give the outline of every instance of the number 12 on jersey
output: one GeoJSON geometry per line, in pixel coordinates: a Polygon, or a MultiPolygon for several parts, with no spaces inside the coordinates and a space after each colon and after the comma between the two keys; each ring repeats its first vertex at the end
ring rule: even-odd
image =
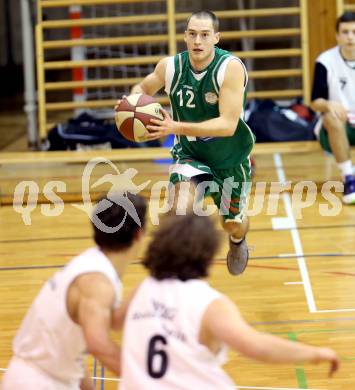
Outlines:
{"type": "MultiPolygon", "coordinates": [[[[187,101],[185,107],[191,108],[195,108],[196,106],[193,102],[192,104],[194,97],[194,92],[190,90],[186,90],[185,93],[186,98],[187,96],[187,101]]],[[[184,107],[183,90],[180,89],[177,93],[177,95],[179,98],[179,103],[180,107],[184,107]]],[[[190,141],[196,141],[196,137],[194,136],[187,136],[187,139],[190,141]]]]}
{"type": "MultiPolygon", "coordinates": [[[[197,106],[193,103],[194,97],[194,92],[190,90],[186,90],[185,93],[186,98],[187,96],[185,107],[191,108],[195,108],[197,106]]],[[[183,90],[180,89],[177,93],[177,94],[179,98],[179,103],[180,107],[183,107],[184,105],[183,90]]]]}

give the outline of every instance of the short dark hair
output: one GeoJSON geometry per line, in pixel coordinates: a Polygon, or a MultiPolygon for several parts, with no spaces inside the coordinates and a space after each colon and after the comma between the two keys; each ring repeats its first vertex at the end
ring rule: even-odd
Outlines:
{"type": "Polygon", "coordinates": [[[354,12],[349,11],[345,12],[340,16],[337,18],[336,25],[336,31],[339,32],[339,28],[341,23],[344,23],[355,22],[355,12],[354,12]]]}
{"type": "Polygon", "coordinates": [[[214,256],[219,246],[220,240],[219,232],[216,229],[213,222],[209,217],[189,214],[184,216],[176,215],[170,215],[165,217],[162,223],[154,233],[153,238],[148,247],[142,264],[147,268],[153,277],[159,280],[172,278],[184,281],[191,279],[196,279],[208,276],[208,271],[214,256]]]}
{"type": "Polygon", "coordinates": [[[92,221],[92,224],[94,232],[94,240],[98,246],[102,249],[117,251],[123,250],[129,248],[137,236],[138,231],[144,228],[145,224],[146,204],[145,200],[140,196],[127,192],[127,195],[121,194],[115,194],[109,197],[106,195],[100,198],[99,201],[108,200],[112,205],[105,210],[97,213],[97,205],[94,211],[101,223],[109,227],[114,228],[122,224],[118,230],[114,232],[103,231],[96,223],[92,221]],[[141,226],[139,226],[122,205],[127,199],[132,203],[140,221],[141,226]]]}
{"type": "Polygon", "coordinates": [[[208,10],[200,10],[202,11],[198,11],[191,14],[187,21],[186,27],[186,31],[188,26],[188,25],[192,17],[195,17],[201,19],[207,18],[211,19],[213,25],[214,31],[214,32],[218,32],[219,30],[219,21],[217,17],[212,11],[208,10]]]}

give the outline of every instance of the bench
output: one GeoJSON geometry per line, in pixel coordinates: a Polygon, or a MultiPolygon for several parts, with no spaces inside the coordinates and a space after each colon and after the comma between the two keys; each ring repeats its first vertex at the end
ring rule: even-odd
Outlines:
{"type": "MultiPolygon", "coordinates": [[[[6,152],[0,154],[0,165],[23,164],[37,164],[60,163],[85,163],[91,159],[97,157],[103,157],[112,161],[119,162],[142,161],[151,161],[157,159],[166,159],[171,157],[169,148],[161,147],[155,148],[140,148],[124,149],[102,150],[78,151],[55,151],[47,152],[43,151],[33,152],[6,152]]],[[[293,141],[295,142],[263,143],[255,144],[252,155],[262,155],[276,153],[286,154],[295,153],[307,153],[322,150],[318,141],[293,141]]]]}

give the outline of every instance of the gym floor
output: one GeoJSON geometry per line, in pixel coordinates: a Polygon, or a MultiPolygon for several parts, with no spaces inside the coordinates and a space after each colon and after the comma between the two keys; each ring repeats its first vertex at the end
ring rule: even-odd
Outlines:
{"type": "MultiPolygon", "coordinates": [[[[208,280],[215,287],[235,301],[248,322],[261,331],[270,332],[290,339],[333,348],[338,351],[342,364],[341,369],[332,380],[327,377],[327,365],[316,366],[268,365],[250,361],[232,351],[226,369],[241,389],[306,389],[351,390],[355,389],[354,364],[355,327],[354,282],[355,240],[354,207],[342,207],[337,194],[336,202],[331,204],[319,191],[325,180],[339,180],[333,160],[320,151],[306,154],[275,154],[255,156],[257,169],[254,183],[267,182],[265,197],[261,186],[256,193],[254,186],[248,212],[253,213],[248,241],[251,251],[251,259],[245,274],[239,277],[228,275],[224,258],[227,250],[227,237],[223,242],[208,280]],[[270,185],[279,188],[279,182],[293,181],[293,191],[283,193],[278,200],[270,185]],[[299,184],[301,180],[314,181],[314,186],[308,183],[299,184]],[[332,209],[337,214],[331,217],[332,209]]],[[[87,216],[72,205],[81,203],[81,180],[85,164],[24,164],[0,166],[0,198],[2,202],[0,209],[0,297],[2,301],[0,309],[0,377],[11,355],[11,341],[27,308],[45,280],[79,252],[92,245],[90,226],[87,216]],[[12,202],[16,187],[23,179],[37,182],[40,196],[48,180],[65,182],[65,193],[57,193],[66,200],[62,211],[46,217],[45,198],[29,212],[27,220],[20,204],[12,202]]],[[[150,220],[146,240],[148,240],[153,227],[151,215],[159,216],[159,203],[151,188],[158,180],[167,180],[168,165],[151,162],[121,163],[116,166],[121,173],[131,166],[139,172],[133,181],[138,185],[148,179],[152,180],[144,194],[150,201],[150,220]]],[[[90,370],[97,379],[97,388],[114,389],[117,385],[117,379],[89,357],[90,370]]],[[[147,275],[139,263],[142,252],[136,262],[130,266],[124,280],[125,294],[147,275]]],[[[92,174],[91,184],[113,169],[108,166],[101,166],[92,174]]],[[[95,188],[95,194],[110,189],[109,182],[95,188]]],[[[214,212],[213,216],[217,221],[218,215],[214,212]]]]}

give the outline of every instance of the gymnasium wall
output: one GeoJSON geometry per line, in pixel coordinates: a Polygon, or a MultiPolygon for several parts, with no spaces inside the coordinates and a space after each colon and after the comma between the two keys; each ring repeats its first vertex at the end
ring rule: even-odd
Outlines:
{"type": "MultiPolygon", "coordinates": [[[[0,0],[0,80],[1,84],[0,95],[7,95],[12,92],[22,90],[23,81],[22,68],[22,35],[20,0],[0,0]]],[[[310,64],[313,63],[313,59],[321,47],[327,46],[327,42],[333,43],[333,25],[327,33],[327,23],[323,20],[333,16],[327,14],[327,9],[334,13],[335,5],[335,0],[309,1],[309,7],[311,12],[319,11],[319,18],[323,18],[322,27],[322,34],[312,34],[310,39],[311,45],[311,55],[310,64]],[[315,3],[319,4],[316,11],[315,3]],[[321,40],[320,46],[316,43],[321,40]]],[[[299,5],[299,0],[243,0],[244,8],[290,7],[299,5]]],[[[204,8],[218,10],[237,9],[238,0],[198,0],[194,0],[194,9],[204,8]]],[[[254,18],[254,28],[260,29],[269,27],[278,28],[294,23],[298,23],[297,18],[290,16],[279,18],[254,18]]],[[[257,49],[279,47],[281,38],[269,38],[265,39],[256,39],[255,44],[257,49]]],[[[68,39],[68,31],[54,29],[46,31],[46,39],[68,39]]],[[[276,67],[280,68],[295,67],[299,66],[298,59],[292,59],[280,58],[276,67]],[[290,60],[296,63],[290,64],[290,60]]],[[[233,42],[222,43],[222,47],[231,50],[242,50],[241,41],[237,40],[233,42]]],[[[68,51],[56,50],[50,53],[50,59],[68,59],[68,51]]],[[[222,29],[239,29],[240,25],[238,20],[225,20],[222,29]]],[[[297,38],[288,37],[283,39],[280,46],[292,47],[297,45],[297,38]]],[[[251,65],[258,69],[267,69],[267,62],[262,59],[258,59],[251,65]]],[[[56,9],[56,18],[67,18],[66,9],[56,9]]],[[[283,80],[274,80],[275,84],[273,88],[277,89],[282,87],[283,80]]],[[[270,83],[269,79],[258,83],[258,90],[267,87],[263,83],[270,83]]],[[[33,18],[35,18],[36,0],[28,0],[32,4],[33,18]]],[[[46,17],[50,19],[52,10],[48,10],[46,17]]],[[[177,48],[181,50],[185,46],[181,45],[177,48]]],[[[290,85],[292,89],[298,85],[290,85]]],[[[251,22],[247,20],[247,25],[251,22]]]]}

